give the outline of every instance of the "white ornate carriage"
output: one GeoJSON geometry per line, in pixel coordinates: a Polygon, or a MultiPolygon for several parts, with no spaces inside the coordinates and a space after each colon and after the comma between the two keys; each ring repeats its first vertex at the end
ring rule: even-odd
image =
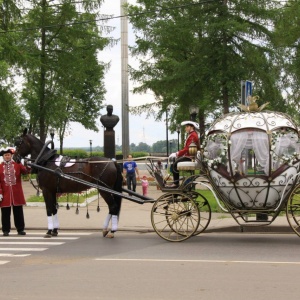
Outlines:
{"type": "Polygon", "coordinates": [[[218,203],[223,210],[230,213],[240,226],[249,226],[268,225],[272,223],[282,210],[286,210],[288,221],[293,230],[300,236],[299,224],[300,194],[299,182],[300,160],[300,145],[299,134],[297,125],[287,114],[269,111],[259,112],[238,112],[227,114],[213,122],[207,131],[205,139],[193,162],[178,163],[178,170],[194,170],[195,174],[185,180],[178,190],[172,192],[165,189],[166,193],[155,203],[152,212],[152,224],[157,233],[166,240],[180,241],[204,231],[209,223],[211,214],[208,202],[199,190],[193,188],[199,184],[208,187],[214,194],[218,203]],[[200,230],[197,224],[197,209],[200,210],[199,215],[200,230]],[[203,208],[205,212],[201,212],[203,208]]]}

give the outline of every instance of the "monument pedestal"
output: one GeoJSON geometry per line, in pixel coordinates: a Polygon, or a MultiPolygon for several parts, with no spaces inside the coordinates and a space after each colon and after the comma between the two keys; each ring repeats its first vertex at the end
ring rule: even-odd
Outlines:
{"type": "Polygon", "coordinates": [[[105,130],[104,133],[104,156],[111,159],[116,157],[115,148],[115,131],[113,130],[105,130]]]}

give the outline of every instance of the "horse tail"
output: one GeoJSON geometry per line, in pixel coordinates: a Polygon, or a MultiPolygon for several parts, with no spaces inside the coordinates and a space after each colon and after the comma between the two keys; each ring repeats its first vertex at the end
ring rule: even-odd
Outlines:
{"type": "MultiPolygon", "coordinates": [[[[115,164],[117,171],[117,177],[114,186],[114,190],[120,193],[122,193],[123,178],[122,174],[122,170],[121,165],[115,162],[115,164]]],[[[121,208],[122,201],[122,197],[117,195],[113,195],[116,205],[117,205],[118,215],[119,216],[121,208]]]]}

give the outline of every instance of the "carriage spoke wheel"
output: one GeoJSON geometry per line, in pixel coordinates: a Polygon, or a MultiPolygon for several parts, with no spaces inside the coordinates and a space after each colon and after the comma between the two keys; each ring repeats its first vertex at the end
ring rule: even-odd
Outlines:
{"type": "Polygon", "coordinates": [[[159,236],[168,241],[179,242],[187,239],[193,235],[197,229],[199,225],[200,219],[200,215],[198,206],[191,197],[186,194],[178,192],[172,193],[167,193],[161,196],[154,204],[151,211],[151,222],[154,229],[159,236]]]}
{"type": "Polygon", "coordinates": [[[288,222],[290,226],[295,232],[299,237],[300,235],[300,184],[296,186],[295,186],[287,202],[286,209],[286,214],[288,222]]]}
{"type": "Polygon", "coordinates": [[[199,193],[195,191],[191,191],[187,193],[189,197],[191,197],[195,202],[198,207],[200,215],[200,220],[199,225],[197,229],[194,233],[193,235],[198,235],[204,231],[208,226],[210,222],[211,218],[211,209],[210,205],[208,201],[204,196],[199,193]]]}

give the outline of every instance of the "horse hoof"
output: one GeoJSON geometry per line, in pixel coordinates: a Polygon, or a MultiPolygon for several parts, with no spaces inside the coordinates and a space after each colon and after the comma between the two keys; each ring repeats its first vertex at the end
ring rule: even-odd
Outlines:
{"type": "Polygon", "coordinates": [[[106,236],[106,238],[114,238],[114,233],[108,233],[106,236]]]}
{"type": "Polygon", "coordinates": [[[52,236],[52,231],[50,230],[48,230],[44,237],[45,238],[51,238],[52,236]]]}
{"type": "Polygon", "coordinates": [[[106,237],[109,232],[108,230],[103,230],[102,233],[103,233],[103,237],[106,237]]]}

